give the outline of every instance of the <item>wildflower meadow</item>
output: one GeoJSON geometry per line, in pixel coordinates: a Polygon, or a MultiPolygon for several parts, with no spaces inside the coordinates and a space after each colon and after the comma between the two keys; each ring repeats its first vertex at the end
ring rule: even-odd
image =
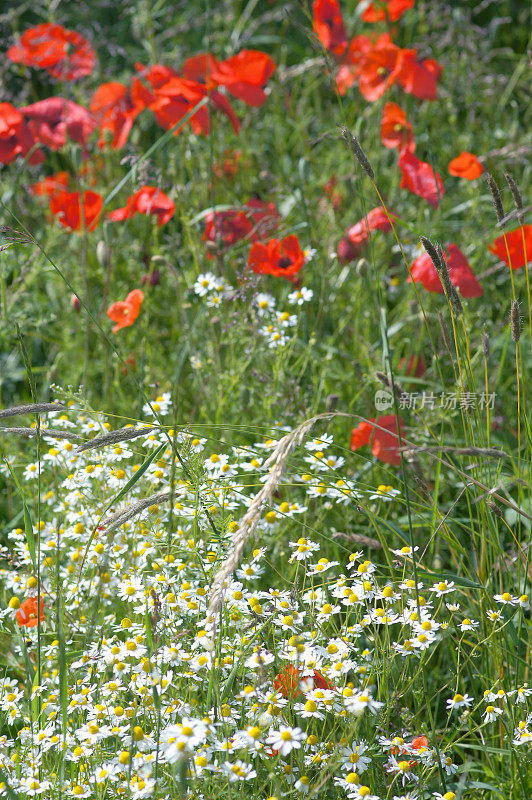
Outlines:
{"type": "Polygon", "coordinates": [[[168,800],[532,800],[531,554],[532,506],[532,331],[530,185],[530,4],[518,0],[5,0],[0,10],[0,799],[168,800]]]}

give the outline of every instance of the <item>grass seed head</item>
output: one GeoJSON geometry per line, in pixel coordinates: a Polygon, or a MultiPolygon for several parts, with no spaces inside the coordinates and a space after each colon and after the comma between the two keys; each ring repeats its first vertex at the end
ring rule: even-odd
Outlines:
{"type": "Polygon", "coordinates": [[[494,209],[499,223],[503,220],[505,215],[501,196],[499,188],[494,178],[490,173],[486,172],[486,177],[490,193],[491,193],[494,209]]]}

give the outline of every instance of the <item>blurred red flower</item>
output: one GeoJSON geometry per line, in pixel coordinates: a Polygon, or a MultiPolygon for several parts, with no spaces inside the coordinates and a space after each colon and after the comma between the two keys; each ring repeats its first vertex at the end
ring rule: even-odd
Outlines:
{"type": "MultiPolygon", "coordinates": [[[[352,38],[348,49],[342,58],[341,62],[336,75],[336,81],[339,93],[343,96],[347,91],[357,80],[360,69],[362,57],[367,53],[371,51],[374,45],[369,37],[364,35],[360,35],[352,38]]],[[[391,41],[391,39],[386,33],[384,36],[386,41],[391,41]]]]}
{"type": "Polygon", "coordinates": [[[141,111],[145,108],[145,104],[135,91],[129,93],[126,86],[117,82],[108,82],[99,86],[92,98],[90,105],[90,109],[96,120],[100,130],[98,145],[101,150],[105,146],[106,141],[104,132],[109,131],[112,135],[111,149],[120,149],[125,145],[135,119],[141,111]]]}
{"type": "Polygon", "coordinates": [[[38,615],[41,622],[45,619],[44,614],[44,601],[41,597],[40,604],[40,610],[37,596],[33,596],[26,599],[21,605],[16,614],[16,618],[19,626],[30,627],[35,627],[38,623],[38,615]]]}
{"type": "Polygon", "coordinates": [[[59,97],[51,97],[21,108],[20,112],[24,115],[36,141],[47,146],[52,150],[58,150],[65,146],[67,139],[67,135],[74,141],[85,146],[89,137],[96,127],[96,123],[87,109],[70,100],[59,97]]]}
{"type": "Polygon", "coordinates": [[[400,84],[405,92],[414,96],[419,99],[436,100],[438,91],[437,83],[441,74],[442,68],[438,63],[432,59],[421,61],[417,61],[417,49],[404,49],[400,51],[400,57],[396,77],[397,82],[400,84]]]}
{"type": "Polygon", "coordinates": [[[408,120],[405,112],[400,106],[392,102],[388,102],[384,104],[382,116],[380,134],[382,144],[388,148],[396,148],[400,150],[406,149],[414,153],[416,146],[412,127],[408,120]]]}
{"type": "Polygon", "coordinates": [[[468,152],[464,151],[449,163],[448,168],[449,173],[453,176],[460,177],[469,180],[476,180],[484,171],[484,169],[475,155],[468,152]]]}
{"type": "Polygon", "coordinates": [[[378,40],[376,45],[362,56],[358,71],[358,80],[359,90],[366,100],[374,101],[381,97],[385,92],[397,79],[401,66],[401,50],[392,42],[390,37],[385,34],[378,40]]]}
{"type": "Polygon", "coordinates": [[[345,236],[340,242],[338,248],[338,256],[341,263],[346,263],[357,257],[373,231],[378,230],[385,232],[391,230],[391,221],[395,220],[395,215],[389,211],[387,212],[384,207],[380,206],[371,210],[364,218],[348,229],[345,236]]]}
{"type": "Polygon", "coordinates": [[[304,254],[295,235],[290,235],[281,240],[273,239],[265,244],[258,242],[253,243],[248,258],[248,264],[254,272],[261,274],[270,274],[278,277],[282,277],[293,281],[296,274],[303,266],[305,262],[304,254]]]}
{"type": "Polygon", "coordinates": [[[209,212],[205,219],[205,230],[203,236],[204,241],[230,246],[246,237],[252,241],[256,241],[259,237],[263,237],[278,225],[279,215],[274,203],[267,203],[252,197],[241,209],[231,209],[223,211],[209,212]]]}
{"type": "Polygon", "coordinates": [[[52,76],[60,80],[74,80],[90,74],[93,70],[96,59],[95,54],[88,41],[78,33],[68,30],[57,24],[43,23],[26,30],[18,42],[9,48],[7,52],[7,57],[14,62],[33,67],[46,69],[52,76]]]}
{"type": "MultiPolygon", "coordinates": [[[[415,0],[377,0],[369,4],[362,14],[362,19],[366,22],[370,23],[384,21],[396,22],[408,9],[413,7],[415,0]]],[[[364,1],[359,0],[359,3],[364,1]]]]}
{"type": "Polygon", "coordinates": [[[254,50],[243,50],[233,56],[223,61],[219,61],[210,54],[202,54],[190,58],[185,61],[182,68],[183,76],[187,79],[205,84],[212,89],[222,85],[235,97],[252,106],[261,106],[267,99],[264,89],[276,67],[270,56],[263,52],[254,50]]]}
{"type": "Polygon", "coordinates": [[[282,695],[287,698],[291,698],[295,699],[313,688],[324,689],[332,689],[333,685],[316,669],[311,676],[302,677],[302,670],[296,667],[292,664],[288,664],[274,677],[274,686],[276,690],[280,690],[282,695]]]}
{"type": "MultiPolygon", "coordinates": [[[[450,277],[452,283],[464,298],[483,296],[483,290],[463,252],[454,244],[450,244],[444,254],[450,277]]],[[[444,289],[437,271],[428,253],[423,253],[410,266],[411,275],[407,282],[421,282],[425,289],[429,291],[444,294],[444,289]]]]}
{"type": "Polygon", "coordinates": [[[399,165],[402,176],[400,188],[406,188],[413,193],[425,199],[434,209],[438,208],[440,199],[444,194],[444,187],[440,175],[433,169],[432,165],[417,158],[417,156],[408,150],[402,150],[399,160],[399,165]]]}
{"type": "MultiPolygon", "coordinates": [[[[0,103],[0,163],[11,164],[18,156],[25,157],[34,145],[35,141],[30,129],[21,112],[9,103],[0,103]]],[[[45,160],[42,151],[38,150],[31,155],[29,164],[38,164],[45,160]]]]}
{"type": "MultiPolygon", "coordinates": [[[[211,103],[228,117],[235,133],[240,129],[240,123],[232,107],[226,97],[216,90],[211,90],[204,84],[179,77],[173,69],[156,64],[147,70],[137,63],[137,68],[141,70],[141,75],[152,85],[153,92],[146,88],[138,78],[133,79],[132,94],[146,105],[151,110],[160,126],[166,130],[171,129],[203,99],[207,97],[211,103]]],[[[209,110],[204,106],[195,113],[189,121],[195,134],[209,134],[209,110]]],[[[181,126],[173,134],[177,136],[181,131],[181,126]]]]}
{"type": "Polygon", "coordinates": [[[107,315],[112,321],[116,323],[112,330],[113,334],[121,329],[132,325],[139,315],[141,305],[145,296],[141,290],[137,289],[129,293],[124,301],[118,301],[111,304],[107,311],[107,315]]]}
{"type": "MultiPolygon", "coordinates": [[[[351,450],[355,451],[364,446],[371,443],[373,455],[379,460],[395,466],[400,466],[401,462],[396,415],[385,415],[377,418],[361,421],[357,427],[352,430],[351,439],[351,450]]],[[[400,431],[403,436],[403,423],[400,419],[400,431]]]]}
{"type": "Polygon", "coordinates": [[[525,266],[528,262],[532,254],[532,225],[523,225],[523,226],[513,230],[498,238],[489,246],[489,250],[505,263],[513,269],[519,269],[525,266]]]}
{"type": "Polygon", "coordinates": [[[37,182],[30,185],[30,191],[33,195],[40,196],[51,197],[57,193],[68,189],[69,177],[65,170],[54,175],[49,176],[40,181],[37,182]]]}
{"type": "Polygon", "coordinates": [[[340,6],[338,0],[314,0],[313,5],[313,30],[325,49],[339,56],[343,53],[348,43],[346,31],[340,6]]]}
{"type": "Polygon", "coordinates": [[[426,366],[422,355],[412,354],[407,363],[406,358],[402,358],[399,362],[398,367],[401,371],[406,365],[406,375],[412,377],[420,378],[426,373],[426,366]]]}
{"type": "Polygon", "coordinates": [[[107,215],[111,221],[120,221],[133,217],[138,213],[146,215],[154,215],[158,217],[158,223],[159,227],[167,223],[172,217],[175,211],[175,204],[163,191],[156,187],[144,186],[133,195],[130,195],[127,200],[126,206],[114,210],[107,215]]]}
{"type": "Polygon", "coordinates": [[[241,160],[243,155],[241,150],[232,150],[229,148],[225,148],[223,156],[223,160],[219,161],[213,163],[213,172],[216,177],[230,179],[234,178],[238,172],[241,160]]]}
{"type": "Polygon", "coordinates": [[[57,216],[60,224],[73,231],[92,231],[97,226],[103,206],[103,198],[99,193],[91,191],[78,192],[59,191],[50,197],[50,211],[57,216]]]}

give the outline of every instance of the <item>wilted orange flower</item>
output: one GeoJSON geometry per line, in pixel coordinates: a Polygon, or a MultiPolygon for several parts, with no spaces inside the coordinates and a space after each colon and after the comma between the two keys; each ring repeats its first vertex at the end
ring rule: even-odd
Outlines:
{"type": "Polygon", "coordinates": [[[309,691],[314,688],[325,689],[332,689],[333,685],[317,670],[313,671],[312,675],[302,677],[302,670],[296,667],[292,664],[288,664],[274,677],[274,686],[276,690],[280,690],[282,695],[287,698],[296,698],[309,691]]]}
{"type": "Polygon", "coordinates": [[[382,144],[388,148],[396,148],[400,150],[406,149],[413,152],[416,148],[412,127],[407,119],[406,114],[400,106],[392,102],[388,102],[384,104],[382,116],[380,134],[382,144]]]}
{"type": "Polygon", "coordinates": [[[460,177],[469,180],[476,180],[484,171],[484,169],[475,155],[466,151],[464,151],[449,163],[448,168],[449,173],[453,176],[460,177]]]}
{"type": "MultiPolygon", "coordinates": [[[[362,15],[363,20],[370,23],[384,21],[395,22],[401,18],[405,11],[413,7],[415,0],[375,0],[375,2],[370,3],[364,11],[362,15]]],[[[359,0],[359,3],[363,1],[359,0]]]]}
{"type": "Polygon", "coordinates": [[[505,263],[513,269],[519,269],[525,266],[531,258],[532,252],[532,225],[523,225],[523,226],[513,230],[498,238],[489,246],[489,250],[505,263]]]}
{"type": "MultiPolygon", "coordinates": [[[[373,455],[379,460],[395,466],[400,466],[401,462],[396,415],[385,415],[377,418],[362,421],[352,432],[351,439],[351,450],[356,451],[361,447],[371,443],[373,455]]],[[[403,423],[400,419],[400,426],[401,436],[403,433],[403,423]]]]}
{"type": "Polygon", "coordinates": [[[9,48],[7,52],[7,57],[14,62],[33,67],[46,69],[52,76],[60,80],[74,80],[92,73],[96,61],[95,54],[88,41],[78,33],[68,30],[57,24],[43,23],[25,31],[18,42],[9,48]]]}
{"type": "Polygon", "coordinates": [[[159,227],[163,225],[169,221],[175,212],[175,204],[164,192],[156,187],[144,186],[133,195],[129,196],[125,207],[119,208],[109,213],[109,219],[112,221],[120,221],[134,216],[138,213],[146,215],[154,215],[158,217],[158,223],[159,227]]]}
{"type": "Polygon", "coordinates": [[[111,144],[112,149],[120,149],[125,145],[134,121],[140,112],[144,109],[146,104],[133,89],[130,95],[126,86],[117,82],[108,82],[99,86],[92,98],[90,105],[90,109],[99,125],[100,135],[98,142],[100,149],[105,146],[105,131],[111,132],[113,137],[111,144]]]}
{"type": "Polygon", "coordinates": [[[141,290],[137,289],[129,293],[124,301],[118,301],[112,304],[107,311],[107,315],[112,321],[116,323],[112,330],[115,333],[122,328],[131,326],[137,318],[139,314],[141,305],[144,298],[144,294],[141,290]]]}
{"type": "Polygon", "coordinates": [[[60,191],[50,197],[50,211],[58,217],[58,221],[65,227],[73,231],[83,230],[92,231],[97,226],[103,206],[103,198],[99,193],[91,191],[76,192],[60,191]]]}
{"type": "Polygon", "coordinates": [[[20,626],[29,627],[33,627],[37,626],[39,620],[42,621],[45,619],[44,614],[44,601],[41,597],[40,604],[40,615],[39,612],[39,608],[38,599],[35,595],[26,599],[21,605],[16,614],[17,621],[20,626]]]}

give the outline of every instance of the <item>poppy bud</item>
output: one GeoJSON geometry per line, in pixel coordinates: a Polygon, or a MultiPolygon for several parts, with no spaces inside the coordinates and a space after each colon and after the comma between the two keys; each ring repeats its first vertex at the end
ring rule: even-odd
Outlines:
{"type": "Polygon", "coordinates": [[[156,269],[154,269],[150,276],[150,281],[149,281],[151,286],[155,286],[159,285],[160,281],[160,271],[156,269]]]}
{"type": "Polygon", "coordinates": [[[78,311],[82,308],[81,303],[79,299],[76,295],[72,295],[71,298],[71,304],[73,308],[77,311],[78,311]]]}
{"type": "Polygon", "coordinates": [[[97,260],[101,268],[107,268],[110,260],[110,249],[106,243],[103,239],[98,242],[96,250],[97,260]]]}
{"type": "Polygon", "coordinates": [[[341,264],[346,264],[355,259],[358,255],[360,251],[347,237],[343,237],[339,242],[337,250],[338,258],[341,264]]]}

